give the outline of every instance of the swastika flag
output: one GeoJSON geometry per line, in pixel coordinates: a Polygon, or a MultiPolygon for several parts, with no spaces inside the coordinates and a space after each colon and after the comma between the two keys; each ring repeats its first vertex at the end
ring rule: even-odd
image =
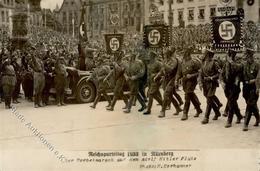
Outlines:
{"type": "Polygon", "coordinates": [[[164,25],[148,25],[144,27],[144,36],[143,40],[145,48],[159,48],[164,47],[169,45],[169,27],[164,25]]]}
{"type": "Polygon", "coordinates": [[[234,15],[230,16],[212,17],[212,38],[213,48],[217,50],[221,50],[221,51],[229,49],[234,49],[238,50],[243,47],[242,38],[242,30],[243,24],[241,16],[237,15],[234,15]]]}
{"type": "Polygon", "coordinates": [[[123,38],[125,36],[122,34],[105,34],[106,47],[108,55],[109,54],[113,54],[121,50],[123,42],[123,38]]]}

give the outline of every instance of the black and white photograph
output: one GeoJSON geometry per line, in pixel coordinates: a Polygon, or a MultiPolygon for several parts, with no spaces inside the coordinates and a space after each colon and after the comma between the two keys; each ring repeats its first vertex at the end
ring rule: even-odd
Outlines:
{"type": "Polygon", "coordinates": [[[260,117],[259,113],[260,67],[260,0],[0,0],[0,171],[260,171],[260,117]]]}

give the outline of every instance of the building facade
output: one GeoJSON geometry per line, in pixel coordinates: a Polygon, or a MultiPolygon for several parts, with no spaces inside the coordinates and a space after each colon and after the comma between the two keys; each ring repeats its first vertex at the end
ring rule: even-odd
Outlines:
{"type": "MultiPolygon", "coordinates": [[[[165,23],[169,24],[169,16],[172,15],[170,18],[173,26],[180,26],[182,23],[184,26],[191,25],[196,25],[210,23],[212,16],[217,16],[224,15],[217,9],[226,5],[221,2],[224,0],[145,0],[145,23],[150,24],[149,18],[155,7],[157,7],[157,10],[162,13],[165,23]],[[171,9],[170,7],[171,4],[171,9]]],[[[253,5],[248,5],[247,1],[234,0],[230,0],[230,3],[227,5],[234,7],[232,14],[236,14],[237,8],[243,8],[245,15],[245,21],[249,21],[260,22],[260,4],[259,0],[255,1],[253,5]]]]}
{"type": "Polygon", "coordinates": [[[81,6],[80,0],[64,0],[59,10],[56,7],[55,12],[55,14],[60,24],[61,22],[61,30],[64,34],[68,34],[76,36],[78,36],[78,34],[80,18],[81,10],[80,12],[81,6]]]}
{"type": "Polygon", "coordinates": [[[123,33],[130,32],[141,32],[143,27],[144,19],[144,1],[142,0],[90,0],[86,0],[86,14],[85,18],[87,25],[88,34],[91,37],[99,37],[104,33],[125,32],[123,33]]]}
{"type": "Polygon", "coordinates": [[[0,16],[1,14],[0,23],[0,27],[6,26],[4,27],[10,27],[11,23],[11,16],[14,10],[15,6],[15,0],[0,0],[0,16]]]}

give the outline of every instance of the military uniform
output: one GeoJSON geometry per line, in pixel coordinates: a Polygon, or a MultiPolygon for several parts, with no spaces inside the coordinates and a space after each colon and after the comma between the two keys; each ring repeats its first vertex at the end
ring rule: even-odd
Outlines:
{"type": "MultiPolygon", "coordinates": [[[[180,107],[181,106],[184,104],[182,97],[178,94],[176,90],[177,90],[178,84],[176,81],[175,79],[175,84],[176,82],[175,87],[173,90],[173,95],[176,99],[180,107]]],[[[177,73],[181,72],[180,71],[181,65],[181,60],[180,59],[176,57],[178,64],[178,72],[177,73]]],[[[180,113],[176,112],[175,115],[178,115],[180,113]]]]}
{"type": "Polygon", "coordinates": [[[126,71],[126,76],[128,79],[128,81],[130,89],[130,98],[128,103],[127,110],[123,111],[126,113],[130,113],[135,97],[139,101],[142,107],[139,111],[143,111],[146,107],[145,101],[139,93],[139,86],[140,78],[142,78],[144,74],[145,70],[145,67],[142,61],[140,60],[136,60],[135,57],[135,54],[133,54],[134,56],[130,57],[132,58],[129,63],[129,66],[126,71]]]}
{"type": "Polygon", "coordinates": [[[114,107],[118,99],[123,99],[126,106],[127,106],[128,102],[128,100],[126,96],[125,96],[123,92],[123,88],[126,83],[126,80],[124,75],[126,67],[126,66],[121,60],[121,55],[123,54],[117,54],[117,61],[115,62],[113,62],[113,70],[110,71],[110,72],[105,79],[106,80],[107,80],[112,76],[115,81],[114,94],[111,104],[107,109],[108,110],[113,111],[114,109],[114,107]]]}
{"type": "Polygon", "coordinates": [[[248,126],[252,115],[253,113],[256,119],[256,123],[254,125],[254,126],[258,126],[259,124],[259,110],[257,104],[257,102],[259,97],[259,93],[257,87],[257,79],[259,71],[259,64],[254,61],[254,51],[250,49],[247,49],[246,54],[247,52],[247,61],[244,63],[243,68],[243,77],[242,75],[243,83],[243,96],[245,100],[247,105],[246,108],[246,114],[245,119],[244,126],[243,130],[246,131],[248,130],[248,126]]]}
{"type": "Polygon", "coordinates": [[[13,103],[21,103],[18,100],[18,99],[20,92],[20,88],[22,80],[21,70],[21,66],[18,64],[16,60],[17,60],[15,56],[14,59],[11,63],[12,66],[14,67],[16,75],[16,83],[14,91],[12,97],[13,95],[13,103]]]}
{"type": "Polygon", "coordinates": [[[150,114],[151,112],[152,105],[153,103],[153,99],[156,99],[159,104],[162,105],[162,96],[159,89],[160,87],[160,83],[158,80],[154,80],[155,76],[160,72],[162,65],[163,64],[156,59],[155,59],[157,55],[153,51],[150,55],[150,62],[147,67],[148,77],[148,88],[149,86],[148,93],[148,99],[149,97],[147,111],[143,113],[146,115],[150,114]]]}
{"type": "Polygon", "coordinates": [[[190,50],[186,50],[188,51],[186,52],[179,71],[179,78],[182,78],[183,88],[183,89],[185,93],[185,101],[182,120],[186,120],[188,119],[188,115],[190,104],[190,102],[192,102],[195,108],[197,113],[196,114],[194,117],[199,117],[199,114],[203,112],[202,111],[200,107],[200,103],[198,98],[194,92],[197,85],[197,81],[201,64],[198,60],[192,59],[190,55],[190,50]]]}
{"type": "Polygon", "coordinates": [[[217,62],[213,59],[214,55],[214,52],[210,51],[207,51],[206,55],[206,59],[203,64],[201,69],[200,76],[200,85],[202,86],[204,95],[207,99],[207,105],[205,113],[205,117],[203,121],[202,120],[202,124],[206,124],[208,123],[211,110],[213,109],[215,113],[213,120],[217,120],[219,116],[221,116],[220,111],[219,113],[219,108],[216,103],[215,101],[216,95],[215,97],[216,90],[219,85],[218,84],[218,80],[220,69],[220,68],[217,62]]]}
{"type": "MultiPolygon", "coordinates": [[[[155,78],[156,78],[159,76],[164,76],[164,81],[165,87],[163,103],[161,113],[159,116],[160,118],[165,117],[165,113],[168,103],[169,105],[171,101],[172,102],[176,110],[176,113],[178,113],[182,111],[178,103],[174,97],[173,96],[173,92],[175,88],[175,84],[176,76],[178,69],[178,60],[175,58],[171,58],[171,56],[172,55],[168,54],[166,55],[168,59],[165,61],[160,72],[159,72],[155,78]]],[[[169,53],[168,51],[167,53],[169,53]]]]}
{"type": "Polygon", "coordinates": [[[43,106],[41,104],[42,99],[42,95],[45,84],[44,70],[44,66],[42,60],[38,58],[34,57],[32,59],[32,65],[31,65],[33,69],[34,73],[33,72],[34,82],[34,100],[35,108],[43,106]]]}
{"type": "Polygon", "coordinates": [[[33,79],[33,73],[32,69],[29,64],[30,63],[28,59],[24,55],[22,58],[22,65],[23,69],[22,76],[22,86],[24,93],[25,97],[28,101],[32,101],[33,99],[33,90],[34,92],[33,84],[34,80],[33,79]]]}
{"type": "Polygon", "coordinates": [[[54,73],[53,69],[54,65],[54,61],[50,58],[47,58],[44,62],[44,70],[45,70],[44,74],[45,78],[45,83],[46,81],[43,91],[43,103],[44,105],[48,105],[49,102],[50,90],[54,82],[54,80],[53,73],[54,73]]]}
{"type": "Polygon", "coordinates": [[[110,66],[102,64],[103,60],[99,59],[99,61],[98,68],[94,69],[94,71],[90,77],[89,79],[93,79],[97,81],[98,88],[97,89],[97,95],[92,106],[90,107],[95,108],[96,108],[97,103],[99,102],[102,95],[103,95],[108,102],[108,108],[111,104],[111,99],[107,94],[107,92],[106,92],[109,87],[109,85],[108,81],[106,81],[104,82],[105,77],[110,73],[110,66]]]}
{"type": "Polygon", "coordinates": [[[68,74],[66,70],[65,62],[63,57],[60,57],[57,61],[55,65],[55,76],[54,80],[56,92],[56,102],[58,106],[65,105],[64,101],[65,97],[65,90],[67,79],[68,74]]]}
{"type": "MultiPolygon", "coordinates": [[[[237,101],[238,100],[241,89],[240,88],[240,77],[239,73],[241,73],[241,65],[238,64],[233,61],[229,61],[229,59],[224,65],[222,71],[221,77],[223,82],[224,82],[224,91],[225,95],[227,98],[227,108],[228,118],[227,123],[225,127],[227,128],[231,127],[232,122],[234,114],[236,114],[237,118],[237,122],[235,123],[240,123],[241,119],[243,118],[240,112],[237,101]]],[[[234,58],[231,60],[235,60],[236,52],[232,50],[230,50],[228,58],[234,58]]]]}
{"type": "MultiPolygon", "coordinates": [[[[11,100],[13,92],[15,88],[16,82],[16,77],[14,67],[9,63],[11,62],[6,61],[3,63],[2,70],[2,84],[4,97],[5,101],[5,105],[6,109],[12,108],[11,107],[11,100]]],[[[8,58],[7,60],[9,60],[8,58]]]]}

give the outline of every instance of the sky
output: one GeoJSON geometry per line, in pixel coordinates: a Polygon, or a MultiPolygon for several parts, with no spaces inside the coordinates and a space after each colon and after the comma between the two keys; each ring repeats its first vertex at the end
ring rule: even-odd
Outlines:
{"type": "Polygon", "coordinates": [[[49,8],[53,10],[54,8],[55,10],[55,8],[58,3],[59,7],[60,7],[63,1],[64,0],[41,0],[41,7],[44,8],[49,8]]]}

